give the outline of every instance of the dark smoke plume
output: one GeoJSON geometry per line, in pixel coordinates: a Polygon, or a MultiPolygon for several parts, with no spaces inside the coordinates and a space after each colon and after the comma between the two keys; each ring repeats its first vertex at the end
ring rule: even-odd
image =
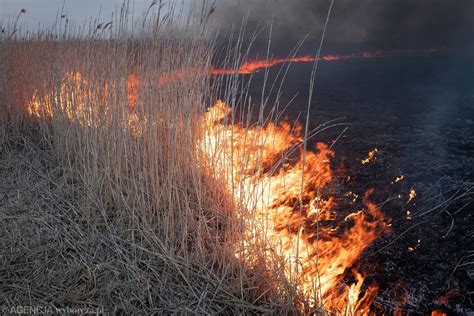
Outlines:
{"type": "MultiPolygon", "coordinates": [[[[392,49],[397,48],[423,49],[430,48],[452,49],[462,53],[474,52],[474,0],[335,0],[326,39],[329,46],[349,46],[357,49],[372,48],[392,49]]],[[[308,35],[306,48],[311,49],[319,39],[330,0],[256,0],[252,1],[222,0],[217,3],[217,12],[230,29],[231,25],[239,26],[244,17],[248,18],[247,29],[252,30],[259,26],[268,31],[268,26],[273,23],[272,38],[275,48],[292,48],[298,40],[308,35]]],[[[258,48],[263,48],[267,43],[264,35],[256,44],[258,48]]]]}

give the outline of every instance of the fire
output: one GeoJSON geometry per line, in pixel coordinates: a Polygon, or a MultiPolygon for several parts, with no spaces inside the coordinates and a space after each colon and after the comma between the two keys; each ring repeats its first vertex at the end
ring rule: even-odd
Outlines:
{"type": "Polygon", "coordinates": [[[422,50],[406,49],[399,49],[397,50],[389,50],[385,51],[381,50],[375,51],[365,51],[344,55],[326,55],[318,58],[311,56],[305,56],[286,58],[273,59],[251,60],[245,62],[237,69],[212,69],[210,75],[251,74],[260,71],[260,70],[286,63],[295,63],[321,61],[338,61],[358,59],[366,59],[383,58],[392,56],[412,56],[432,54],[442,51],[438,49],[426,49],[422,50]]]}
{"type": "Polygon", "coordinates": [[[127,85],[127,98],[129,102],[131,112],[132,111],[134,111],[137,100],[138,90],[139,80],[137,76],[135,75],[130,75],[128,76],[127,85]]]}
{"type": "Polygon", "coordinates": [[[408,203],[410,203],[416,196],[417,195],[415,190],[414,189],[410,189],[409,196],[407,202],[408,203]]]}
{"type": "Polygon", "coordinates": [[[240,68],[236,70],[232,69],[215,69],[211,71],[211,75],[228,74],[251,74],[256,72],[262,69],[269,68],[280,64],[287,63],[311,62],[315,61],[315,58],[310,56],[303,56],[299,57],[276,59],[254,60],[248,61],[242,64],[240,68]]]}
{"type": "Polygon", "coordinates": [[[421,243],[421,241],[422,240],[418,239],[415,245],[411,246],[408,247],[408,251],[410,252],[413,252],[420,247],[421,243]]]}
{"type": "MultiPolygon", "coordinates": [[[[315,151],[301,152],[302,137],[300,126],[294,127],[287,123],[277,124],[270,123],[264,126],[246,127],[236,124],[226,124],[231,111],[224,102],[219,101],[204,114],[202,122],[202,134],[196,145],[196,151],[204,162],[203,167],[214,177],[224,182],[229,193],[239,207],[244,225],[242,243],[236,246],[235,256],[242,259],[250,265],[263,264],[255,259],[255,249],[260,249],[260,254],[269,261],[276,256],[282,260],[287,281],[298,285],[299,294],[314,307],[322,307],[326,310],[345,314],[368,313],[378,289],[376,284],[365,284],[363,274],[356,269],[356,263],[366,248],[388,229],[380,209],[369,200],[371,190],[365,194],[363,208],[346,216],[336,213],[336,200],[327,190],[333,180],[330,160],[335,154],[325,143],[317,143],[315,151]]],[[[95,88],[78,73],[68,73],[62,81],[59,96],[51,95],[39,96],[35,94],[27,108],[31,116],[42,118],[53,118],[58,108],[69,120],[78,122],[82,126],[94,127],[101,123],[100,118],[104,115],[107,124],[108,102],[103,99],[104,109],[92,109],[86,106],[88,92],[95,88]]],[[[138,118],[135,112],[140,84],[137,76],[128,76],[125,87],[127,92],[126,107],[129,128],[135,136],[145,121],[138,118]]],[[[351,194],[355,201],[358,196],[351,194]]],[[[111,89],[107,85],[101,89],[111,89]]]]}
{"type": "Polygon", "coordinates": [[[301,152],[296,158],[294,151],[302,142],[300,129],[291,130],[290,126],[284,123],[280,125],[269,124],[263,127],[246,127],[224,124],[231,110],[220,100],[204,116],[205,133],[197,146],[208,159],[209,168],[215,176],[221,177],[225,182],[229,191],[245,211],[242,215],[246,224],[243,244],[236,254],[242,258],[252,257],[252,247],[263,242],[267,250],[266,256],[271,257],[276,254],[284,259],[286,276],[289,281],[296,280],[304,296],[315,304],[321,304],[329,310],[350,314],[354,312],[367,312],[378,289],[373,284],[362,294],[363,275],[352,268],[362,253],[387,227],[383,222],[384,218],[379,209],[369,201],[370,190],[364,198],[365,208],[341,219],[334,211],[335,199],[323,193],[333,179],[330,162],[335,153],[322,143],[316,143],[316,150],[307,152],[304,160],[301,152]],[[352,284],[343,285],[343,278],[350,274],[354,280],[352,284]],[[348,225],[344,230],[337,225],[340,220],[348,225]]]}
{"type": "Polygon", "coordinates": [[[372,151],[368,152],[368,157],[362,160],[361,159],[361,163],[365,165],[370,163],[370,162],[375,160],[377,159],[376,154],[378,152],[378,148],[374,148],[372,151]]]}
{"type": "MultiPolygon", "coordinates": [[[[86,79],[78,72],[67,72],[61,80],[59,94],[47,94],[40,96],[36,91],[26,109],[28,114],[33,117],[51,119],[56,115],[60,113],[65,116],[68,120],[76,122],[82,126],[96,127],[101,125],[110,123],[110,112],[112,109],[105,105],[109,103],[106,96],[110,88],[110,84],[105,84],[101,87],[97,87],[86,79]],[[95,100],[97,104],[103,104],[102,108],[95,108],[89,105],[91,98],[95,100]],[[93,94],[88,92],[97,90],[100,89],[104,92],[101,94],[93,94]]],[[[138,94],[139,79],[134,75],[129,75],[126,84],[127,97],[123,104],[118,105],[125,109],[129,128],[134,134],[139,135],[142,127],[144,118],[139,119],[135,111],[138,94]]]]}
{"type": "Polygon", "coordinates": [[[397,176],[392,184],[394,183],[398,183],[402,181],[404,179],[404,175],[399,175],[401,176],[397,176]]]}
{"type": "Polygon", "coordinates": [[[83,94],[76,95],[73,102],[72,100],[73,96],[70,97],[66,89],[66,85],[73,86],[75,91],[81,91],[84,83],[80,73],[72,72],[67,72],[62,81],[59,96],[50,94],[40,97],[36,91],[27,107],[27,111],[30,116],[33,116],[45,118],[53,118],[55,109],[55,105],[59,105],[58,108],[65,114],[68,119],[72,120],[75,115],[83,116],[85,111],[83,107],[83,94]],[[76,104],[80,104],[77,107],[76,104]]]}

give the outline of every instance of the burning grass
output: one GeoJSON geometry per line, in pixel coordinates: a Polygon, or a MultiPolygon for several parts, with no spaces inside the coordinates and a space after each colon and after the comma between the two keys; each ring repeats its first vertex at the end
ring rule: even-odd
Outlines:
{"type": "MultiPolygon", "coordinates": [[[[317,143],[314,150],[303,150],[304,137],[301,127],[275,121],[252,124],[244,114],[251,103],[247,97],[238,97],[238,71],[219,75],[234,75],[228,82],[222,76],[210,81],[215,43],[204,22],[206,17],[190,14],[177,32],[172,21],[163,24],[158,15],[142,24],[155,26],[151,36],[136,39],[118,26],[105,40],[100,33],[90,37],[65,32],[59,40],[50,34],[35,35],[23,41],[15,37],[4,38],[0,46],[2,83],[2,143],[6,165],[4,173],[14,170],[24,182],[15,185],[21,189],[19,195],[34,197],[27,205],[9,195],[8,200],[14,207],[1,206],[6,214],[3,271],[9,282],[3,286],[2,304],[63,306],[84,304],[127,313],[162,312],[231,313],[264,312],[293,312],[353,314],[368,313],[378,285],[364,283],[365,276],[357,268],[357,262],[365,249],[387,229],[380,209],[372,202],[368,191],[359,209],[338,215],[334,208],[335,201],[328,189],[333,181],[330,160],[336,153],[324,143],[317,143]],[[216,101],[221,90],[228,91],[221,97],[228,102],[216,101]]],[[[117,20],[113,25],[125,25],[125,20],[117,20]]]]}

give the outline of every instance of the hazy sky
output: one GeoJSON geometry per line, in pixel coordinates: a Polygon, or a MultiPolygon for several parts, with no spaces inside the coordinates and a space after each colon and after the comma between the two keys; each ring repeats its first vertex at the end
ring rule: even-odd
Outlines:
{"type": "MultiPolygon", "coordinates": [[[[35,28],[40,24],[46,27],[51,26],[54,22],[58,12],[62,7],[64,2],[64,10],[70,20],[80,24],[88,21],[92,18],[96,18],[100,15],[102,21],[110,20],[111,14],[121,7],[122,0],[33,0],[0,0],[0,18],[5,20],[17,15],[21,9],[26,9],[26,14],[22,15],[21,22],[29,28],[35,28]]],[[[131,2],[135,7],[135,11],[140,13],[145,11],[152,1],[150,0],[136,0],[131,2]]]]}

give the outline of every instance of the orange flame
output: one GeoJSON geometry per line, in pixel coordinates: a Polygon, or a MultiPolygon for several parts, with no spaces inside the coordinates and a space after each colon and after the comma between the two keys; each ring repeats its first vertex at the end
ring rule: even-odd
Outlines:
{"type": "MultiPolygon", "coordinates": [[[[61,113],[66,118],[71,121],[77,122],[80,126],[96,127],[101,125],[110,123],[111,119],[110,111],[114,110],[107,106],[109,101],[106,97],[110,88],[110,84],[105,84],[101,86],[94,85],[83,77],[80,72],[66,72],[61,81],[60,89],[57,94],[51,94],[39,95],[35,92],[26,109],[27,113],[33,117],[48,119],[53,119],[55,114],[61,113]],[[97,108],[91,107],[91,97],[95,100],[97,104],[104,104],[104,106],[97,108]],[[101,94],[87,93],[101,88],[105,92],[101,94]]],[[[121,104],[117,104],[118,107],[125,109],[129,130],[137,136],[142,132],[144,118],[139,119],[136,113],[134,113],[138,97],[139,79],[134,74],[127,77],[126,88],[126,100],[121,104]]]]}
{"type": "Polygon", "coordinates": [[[134,111],[137,99],[138,91],[139,80],[137,76],[135,75],[129,75],[127,82],[127,98],[129,102],[130,110],[134,111]]]}
{"type": "Polygon", "coordinates": [[[397,50],[389,50],[385,51],[381,50],[375,51],[365,51],[344,55],[326,55],[319,58],[311,56],[292,57],[288,58],[273,59],[251,60],[247,61],[240,66],[239,69],[214,69],[211,71],[211,75],[250,74],[257,72],[264,69],[286,63],[290,63],[313,62],[318,60],[323,61],[339,61],[357,59],[365,59],[382,58],[392,56],[412,56],[437,53],[441,51],[440,49],[426,49],[422,50],[406,49],[401,49],[397,50]]]}
{"type": "Polygon", "coordinates": [[[251,60],[244,63],[238,70],[230,69],[215,69],[211,71],[211,75],[228,74],[250,74],[258,71],[262,69],[272,67],[280,64],[287,63],[309,62],[313,62],[316,58],[309,56],[301,56],[303,57],[298,57],[278,59],[255,60],[251,60]]]}
{"type": "Polygon", "coordinates": [[[368,312],[370,305],[378,289],[372,284],[362,296],[363,275],[351,269],[365,249],[387,228],[383,222],[384,218],[379,209],[368,200],[371,190],[365,196],[365,208],[348,216],[344,220],[350,227],[343,230],[337,224],[338,216],[334,211],[334,197],[321,194],[332,181],[332,172],[330,166],[330,159],[335,153],[322,143],[316,144],[317,151],[308,151],[304,161],[302,152],[294,163],[291,153],[300,143],[302,139],[299,127],[292,132],[288,124],[277,125],[271,124],[258,128],[247,128],[236,125],[229,126],[221,122],[231,111],[220,100],[206,113],[204,121],[206,131],[198,146],[208,158],[209,168],[215,176],[221,176],[239,204],[243,205],[248,214],[243,214],[247,225],[244,235],[244,243],[237,256],[247,258],[252,256],[252,246],[263,242],[266,246],[266,256],[270,257],[275,254],[282,257],[285,263],[285,274],[289,281],[297,281],[304,296],[315,304],[320,304],[329,310],[347,313],[360,312],[368,312]],[[352,284],[343,286],[342,281],[346,273],[351,273],[355,280],[352,284]]]}
{"type": "Polygon", "coordinates": [[[407,202],[407,204],[411,202],[416,196],[417,195],[415,190],[414,189],[410,189],[409,196],[407,202]]]}
{"type": "Polygon", "coordinates": [[[372,151],[368,152],[368,157],[362,160],[361,159],[361,163],[365,165],[369,164],[370,162],[375,160],[377,159],[376,155],[378,151],[378,148],[374,148],[372,151]]]}

